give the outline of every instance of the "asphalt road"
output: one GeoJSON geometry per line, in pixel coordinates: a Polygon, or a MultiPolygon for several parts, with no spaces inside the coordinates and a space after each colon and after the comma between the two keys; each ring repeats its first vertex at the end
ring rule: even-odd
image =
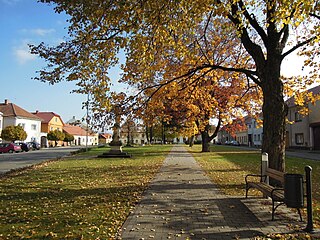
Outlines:
{"type": "Polygon", "coordinates": [[[38,150],[26,152],[16,153],[4,153],[0,154],[0,173],[3,173],[11,170],[12,169],[20,168],[36,164],[44,161],[47,160],[59,158],[70,154],[70,153],[79,149],[79,147],[60,147],[56,148],[49,148],[38,150]]]}

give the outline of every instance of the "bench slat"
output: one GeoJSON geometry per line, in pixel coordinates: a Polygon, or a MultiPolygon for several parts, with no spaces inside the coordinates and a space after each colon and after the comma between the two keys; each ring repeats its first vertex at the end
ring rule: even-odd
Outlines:
{"type": "Polygon", "coordinates": [[[276,189],[270,185],[267,184],[262,182],[249,182],[248,185],[249,186],[252,188],[255,188],[264,194],[269,197],[271,197],[276,201],[284,201],[284,192],[282,191],[274,191],[272,190],[276,189]],[[273,191],[273,194],[271,194],[272,192],[273,191]]]}
{"type": "Polygon", "coordinates": [[[269,177],[279,181],[280,182],[282,183],[280,184],[284,184],[284,179],[285,173],[283,172],[281,172],[271,168],[267,168],[266,171],[266,175],[270,176],[269,177]]]}

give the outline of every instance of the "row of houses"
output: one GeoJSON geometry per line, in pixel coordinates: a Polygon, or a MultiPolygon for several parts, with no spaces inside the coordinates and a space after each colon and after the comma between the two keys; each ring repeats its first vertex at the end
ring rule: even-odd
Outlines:
{"type": "MultiPolygon", "coordinates": [[[[294,98],[290,98],[286,102],[288,106],[288,114],[287,116],[288,122],[286,126],[286,148],[294,148],[316,150],[320,150],[320,101],[318,101],[314,104],[309,103],[307,107],[309,112],[309,115],[303,115],[299,113],[300,107],[295,104],[294,98]]],[[[236,140],[242,145],[259,147],[262,145],[263,131],[263,126],[258,123],[262,121],[262,118],[256,119],[248,116],[241,120],[244,127],[233,133],[230,132],[227,127],[222,128],[218,134],[217,141],[223,143],[227,141],[236,140]]],[[[308,91],[314,94],[320,94],[320,85],[309,90],[308,91]]]]}
{"type": "MultiPolygon", "coordinates": [[[[33,112],[29,112],[13,103],[9,102],[9,100],[5,100],[4,103],[0,103],[0,133],[6,127],[11,125],[16,126],[21,126],[25,130],[27,134],[27,138],[24,142],[36,142],[40,143],[42,147],[47,147],[52,146],[55,144],[47,139],[47,134],[51,131],[58,130],[62,132],[70,134],[74,136],[74,141],[70,144],[75,145],[96,145],[100,142],[105,144],[111,141],[111,134],[98,134],[88,130],[81,126],[80,121],[75,119],[75,117],[65,123],[62,119],[59,114],[52,112],[43,112],[39,111],[33,112]]],[[[57,144],[62,145],[67,144],[61,141],[57,144]]],[[[0,143],[2,140],[0,137],[0,143]]]]}

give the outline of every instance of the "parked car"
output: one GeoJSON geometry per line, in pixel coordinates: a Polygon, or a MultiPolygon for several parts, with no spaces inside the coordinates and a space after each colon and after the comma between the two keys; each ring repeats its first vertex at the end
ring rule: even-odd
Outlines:
{"type": "Polygon", "coordinates": [[[20,146],[22,150],[23,151],[27,152],[32,149],[32,145],[29,143],[25,143],[22,142],[18,143],[20,146]]]}
{"type": "Polygon", "coordinates": [[[30,143],[32,150],[40,150],[41,147],[39,143],[35,142],[28,142],[29,145],[30,143]]]}
{"type": "Polygon", "coordinates": [[[15,152],[17,153],[22,151],[21,146],[17,144],[13,143],[1,143],[0,146],[0,153],[11,153],[15,152]]]}
{"type": "Polygon", "coordinates": [[[225,144],[226,145],[230,145],[230,141],[225,141],[224,145],[225,144]]]}
{"type": "Polygon", "coordinates": [[[239,142],[234,140],[235,141],[231,141],[230,144],[231,145],[236,146],[240,146],[240,143],[239,142]]]}

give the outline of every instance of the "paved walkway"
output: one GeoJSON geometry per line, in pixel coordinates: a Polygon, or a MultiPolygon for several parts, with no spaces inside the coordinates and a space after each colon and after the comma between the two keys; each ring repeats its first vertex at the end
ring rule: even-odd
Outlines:
{"type": "Polygon", "coordinates": [[[201,168],[183,146],[175,146],[166,159],[163,166],[152,182],[149,188],[145,193],[141,201],[130,215],[123,226],[121,233],[121,238],[134,240],[147,239],[250,239],[254,236],[264,234],[279,232],[283,233],[292,231],[288,228],[288,224],[302,224],[297,222],[298,216],[295,212],[289,213],[287,207],[280,206],[276,213],[276,220],[271,222],[271,209],[268,201],[254,198],[233,197],[222,194],[205,174],[201,168]]]}

